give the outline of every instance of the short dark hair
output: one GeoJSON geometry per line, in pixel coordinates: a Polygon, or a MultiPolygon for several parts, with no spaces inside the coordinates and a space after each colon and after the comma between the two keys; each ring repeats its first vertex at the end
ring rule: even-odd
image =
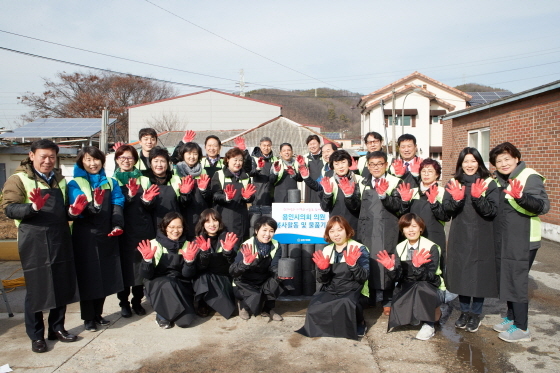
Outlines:
{"type": "Polygon", "coordinates": [[[159,146],[156,146],[150,150],[148,159],[151,166],[151,161],[155,158],[159,156],[163,156],[169,164],[171,161],[169,153],[167,149],[159,146]]]}
{"type": "Polygon", "coordinates": [[[142,128],[139,132],[139,133],[138,137],[140,141],[144,136],[149,136],[153,137],[157,139],[158,138],[157,133],[154,128],[142,128]]]}
{"type": "Polygon", "coordinates": [[[331,170],[335,170],[333,166],[334,162],[338,162],[343,160],[347,160],[349,167],[352,163],[352,158],[348,152],[344,150],[340,149],[342,150],[337,150],[332,153],[329,159],[329,166],[331,170]]]}
{"type": "Polygon", "coordinates": [[[422,234],[425,230],[425,223],[423,219],[418,215],[414,213],[407,213],[402,216],[401,217],[398,222],[399,230],[402,232],[404,228],[409,227],[412,223],[413,220],[417,223],[420,228],[422,234]]]}
{"type": "Polygon", "coordinates": [[[184,161],[184,155],[187,151],[188,152],[196,151],[198,155],[198,162],[200,162],[203,156],[202,154],[202,150],[198,144],[193,142],[188,142],[182,145],[181,145],[178,151],[178,156],[180,161],[184,161]]]}
{"type": "Polygon", "coordinates": [[[266,142],[270,142],[272,145],[272,139],[271,141],[270,137],[264,136],[266,137],[262,137],[259,141],[259,143],[266,142]]]}
{"type": "Polygon", "coordinates": [[[308,145],[312,140],[316,140],[319,144],[320,146],[321,142],[319,136],[315,134],[311,134],[313,135],[309,135],[306,139],[306,145],[308,145]]]}
{"type": "Polygon", "coordinates": [[[347,239],[351,239],[354,236],[355,232],[348,222],[343,216],[336,215],[329,218],[327,223],[324,234],[324,240],[328,243],[334,242],[330,239],[329,232],[337,222],[346,232],[347,239]]]}
{"type": "Polygon", "coordinates": [[[57,155],[59,152],[59,146],[52,141],[47,139],[42,139],[40,140],[34,141],[31,146],[31,147],[30,151],[34,153],[39,149],[54,149],[57,155]]]}
{"type": "Polygon", "coordinates": [[[333,152],[338,150],[338,146],[333,142],[327,141],[329,142],[325,142],[321,148],[321,149],[328,145],[330,145],[333,151],[333,152]]]}
{"type": "Polygon", "coordinates": [[[271,217],[266,216],[262,216],[258,218],[257,219],[254,224],[254,235],[256,236],[261,227],[265,226],[263,225],[267,225],[270,226],[275,232],[277,229],[277,222],[271,217]]]}
{"type": "Polygon", "coordinates": [[[381,142],[383,142],[383,137],[378,133],[373,131],[371,132],[366,133],[363,139],[364,143],[367,143],[367,140],[369,136],[373,136],[373,137],[381,142]]]}
{"type": "Polygon", "coordinates": [[[434,169],[439,178],[440,175],[441,177],[441,165],[437,161],[430,158],[425,158],[420,165],[419,171],[421,174],[422,169],[428,166],[432,166],[434,169]]]}
{"type": "Polygon", "coordinates": [[[397,141],[397,145],[400,146],[401,142],[404,141],[410,140],[413,141],[413,144],[416,145],[416,138],[414,135],[410,134],[404,134],[400,136],[399,137],[397,141]]]}
{"type": "Polygon", "coordinates": [[[160,231],[166,236],[167,236],[167,232],[166,230],[169,225],[172,221],[176,219],[180,219],[183,226],[183,234],[186,232],[187,228],[185,225],[184,219],[182,215],[178,212],[174,211],[170,212],[169,212],[164,216],[159,225],[160,231]]]}
{"type": "Polygon", "coordinates": [[[489,156],[490,163],[495,167],[495,163],[497,156],[502,154],[507,153],[514,158],[519,158],[517,159],[521,160],[521,153],[514,145],[509,142],[505,142],[500,144],[495,147],[490,151],[489,156]]]}
{"type": "Polygon", "coordinates": [[[234,147],[227,151],[224,158],[224,165],[225,163],[226,167],[230,165],[228,163],[231,158],[241,155],[244,159],[244,152],[238,148],[236,147],[234,147]]]}
{"type": "Polygon", "coordinates": [[[462,164],[466,155],[470,154],[474,157],[478,164],[478,168],[476,173],[478,174],[480,178],[485,179],[490,177],[490,172],[486,167],[482,158],[482,157],[477,149],[472,147],[466,147],[460,152],[457,162],[454,177],[458,181],[462,182],[462,178],[464,174],[464,172],[462,168],[462,164]]]}
{"type": "Polygon", "coordinates": [[[86,154],[87,154],[96,159],[97,159],[101,160],[102,166],[105,164],[105,160],[106,158],[104,154],[97,147],[91,146],[87,146],[83,148],[82,148],[78,154],[77,158],[76,163],[81,169],[85,170],[84,166],[83,165],[83,159],[86,154]]]}
{"type": "Polygon", "coordinates": [[[131,152],[132,155],[134,159],[134,163],[138,162],[139,158],[138,152],[137,151],[133,146],[129,145],[121,145],[115,152],[115,160],[120,157],[123,153],[127,151],[131,152]]]}
{"type": "Polygon", "coordinates": [[[293,151],[293,148],[291,144],[289,143],[282,143],[279,148],[280,150],[281,151],[284,146],[289,146],[292,151],[293,151]]]}
{"type": "Polygon", "coordinates": [[[385,152],[381,151],[375,151],[373,152],[368,152],[366,155],[366,161],[368,161],[373,158],[383,158],[385,164],[387,161],[387,156],[385,152]]]}
{"type": "Polygon", "coordinates": [[[214,220],[218,221],[219,225],[217,235],[221,234],[225,228],[222,219],[221,215],[216,209],[208,208],[203,211],[200,215],[199,219],[195,227],[195,234],[198,236],[207,233],[203,225],[211,218],[214,220]]]}
{"type": "Polygon", "coordinates": [[[209,140],[211,139],[215,139],[218,143],[221,148],[222,144],[221,141],[217,136],[213,135],[210,135],[206,137],[204,144],[206,145],[209,140]]]}

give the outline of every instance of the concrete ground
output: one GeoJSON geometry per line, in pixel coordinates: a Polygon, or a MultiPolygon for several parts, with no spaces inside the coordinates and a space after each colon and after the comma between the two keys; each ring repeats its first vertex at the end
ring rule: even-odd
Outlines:
{"type": "MultiPolygon", "coordinates": [[[[454,329],[453,323],[458,316],[456,300],[450,304],[447,323],[437,329],[436,336],[427,342],[414,339],[419,327],[403,327],[386,334],[387,317],[381,315],[379,308],[366,309],[365,314],[369,329],[367,335],[359,341],[328,338],[307,338],[293,332],[303,326],[307,301],[279,301],[276,310],[284,316],[284,322],[274,322],[259,317],[244,321],[237,316],[228,320],[216,315],[197,320],[189,329],[174,328],[167,330],[160,330],[154,322],[155,316],[149,304],[143,303],[149,314],[143,317],[121,318],[116,296],[107,297],[104,314],[111,324],[95,333],[84,331],[77,303],[68,307],[66,326],[69,332],[80,335],[76,343],[48,342],[48,353],[38,354],[30,352],[30,342],[25,333],[22,310],[25,287],[19,288],[7,294],[15,316],[9,319],[3,299],[0,296],[0,366],[7,364],[16,372],[183,372],[459,372],[560,372],[560,313],[560,244],[544,241],[531,272],[530,289],[530,328],[533,338],[531,342],[513,344],[500,341],[491,326],[500,321],[500,314],[505,308],[503,303],[491,298],[485,303],[483,324],[476,334],[454,329]]],[[[0,278],[4,279],[20,267],[19,262],[0,262],[0,278]]],[[[19,270],[13,277],[22,276],[19,270]]]]}

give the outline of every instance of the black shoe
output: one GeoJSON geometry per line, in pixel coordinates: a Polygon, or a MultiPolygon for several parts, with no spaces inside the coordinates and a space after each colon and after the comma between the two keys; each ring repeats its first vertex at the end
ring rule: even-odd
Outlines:
{"type": "Polygon", "coordinates": [[[33,340],[32,343],[32,351],[38,353],[43,353],[47,351],[47,345],[45,340],[44,339],[41,339],[37,340],[33,340]]]}
{"type": "Polygon", "coordinates": [[[62,331],[49,331],[48,336],[48,340],[57,340],[57,339],[62,342],[74,342],[77,340],[77,336],[69,333],[69,332],[65,330],[60,330],[62,331]]]}
{"type": "Polygon", "coordinates": [[[456,328],[465,329],[466,326],[469,320],[469,314],[464,312],[462,312],[458,320],[455,322],[455,326],[456,328]]]}
{"type": "Polygon", "coordinates": [[[129,305],[121,307],[121,316],[125,318],[130,318],[132,315],[132,311],[130,306],[129,305]]]}
{"type": "Polygon", "coordinates": [[[206,305],[204,305],[200,306],[200,304],[196,312],[198,316],[202,317],[206,317],[209,315],[210,311],[209,307],[206,305]]]}
{"type": "Polygon", "coordinates": [[[357,333],[358,337],[363,337],[365,334],[367,330],[367,327],[365,323],[361,324],[360,323],[357,327],[357,333]]]}
{"type": "Polygon", "coordinates": [[[474,333],[474,332],[478,331],[479,327],[481,323],[480,319],[480,315],[474,314],[469,318],[469,319],[466,325],[466,331],[474,333]]]}
{"type": "Polygon", "coordinates": [[[96,316],[94,320],[95,322],[96,323],[103,326],[111,324],[110,323],[110,321],[105,319],[100,315],[98,316],[96,316]]]}
{"type": "Polygon", "coordinates": [[[165,329],[169,329],[173,327],[174,325],[172,322],[163,318],[158,315],[156,315],[156,323],[160,328],[165,329]]]}
{"type": "Polygon", "coordinates": [[[137,315],[140,316],[146,315],[146,310],[140,305],[133,305],[132,308],[137,315]]]}
{"type": "Polygon", "coordinates": [[[95,321],[93,320],[86,320],[85,322],[84,320],[85,330],[93,332],[95,332],[97,331],[97,327],[95,321]]]}

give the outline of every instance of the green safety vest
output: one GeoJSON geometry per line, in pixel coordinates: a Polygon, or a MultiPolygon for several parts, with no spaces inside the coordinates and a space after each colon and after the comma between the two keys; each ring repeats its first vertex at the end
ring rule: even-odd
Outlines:
{"type": "MultiPolygon", "coordinates": [[[[145,191],[150,185],[150,182],[148,177],[145,176],[141,176],[136,179],[137,181],[142,187],[145,191]]],[[[125,186],[121,181],[115,178],[117,181],[119,186],[125,186]]]]}
{"type": "MultiPolygon", "coordinates": [[[[438,193],[436,197],[436,201],[442,203],[444,194],[445,192],[445,188],[438,186],[438,193]]],[[[421,188],[412,188],[413,193],[412,200],[417,199],[415,200],[419,200],[420,198],[420,194],[419,189],[421,188]]],[[[443,225],[445,225],[445,221],[437,220],[443,225]]]]}
{"type": "MultiPolygon", "coordinates": [[[[334,264],[334,257],[332,254],[334,250],[335,245],[333,242],[332,244],[325,246],[322,251],[324,256],[326,255],[329,256],[330,260],[330,264],[334,264]]],[[[367,297],[369,297],[369,290],[368,281],[367,279],[363,286],[361,292],[361,294],[367,297]]],[[[356,241],[350,239],[350,240],[347,241],[347,247],[351,245],[354,245],[359,247],[364,246],[369,253],[369,249],[362,244],[356,241]]],[[[341,262],[345,263],[345,260],[344,255],[341,260],[341,262]]]]}
{"type": "MultiPolygon", "coordinates": [[[[408,239],[398,244],[396,248],[397,253],[399,256],[401,261],[406,261],[408,253],[407,252],[406,247],[408,243],[408,239]]],[[[442,276],[442,272],[440,266],[441,260],[438,261],[438,266],[436,270],[435,274],[440,277],[441,281],[439,288],[441,290],[447,290],[442,276]]],[[[435,245],[437,246],[440,257],[441,258],[441,248],[436,244],[428,239],[424,237],[420,237],[420,241],[427,246],[431,249],[432,246],[435,245]]],[[[427,249],[425,246],[418,249],[427,249]]]]}
{"type": "MultiPolygon", "coordinates": [[[[77,177],[73,179],[78,185],[80,189],[86,196],[88,202],[91,202],[92,200],[91,186],[89,182],[86,178],[81,177],[77,177]]],[[[112,191],[113,187],[113,183],[112,180],[115,180],[111,177],[107,177],[108,183],[102,185],[100,189],[108,189],[112,191]]]]}
{"type": "MultiPolygon", "coordinates": [[[[392,192],[397,186],[401,179],[391,174],[387,173],[383,176],[387,181],[389,184],[386,194],[390,195],[392,192]]],[[[363,189],[369,189],[373,188],[371,184],[367,185],[363,186],[366,187],[363,189]]],[[[372,178],[370,181],[374,179],[374,178],[372,174],[372,178]]]]}
{"type": "MultiPolygon", "coordinates": [[[[246,244],[250,244],[252,247],[252,253],[257,254],[257,258],[259,255],[256,245],[254,244],[254,240],[256,240],[256,237],[254,237],[247,239],[242,245],[246,244]]],[[[277,240],[273,239],[271,239],[272,245],[273,247],[269,255],[273,259],[279,247],[279,244],[277,240]]]]}
{"type": "Polygon", "coordinates": [[[203,158],[201,161],[201,165],[204,170],[207,167],[215,167],[220,168],[220,169],[224,167],[224,164],[223,159],[220,158],[215,164],[216,165],[212,166],[207,157],[203,157],[203,158]]]}
{"type": "MultiPolygon", "coordinates": [[[[362,183],[363,178],[359,175],[354,174],[355,182],[356,185],[358,185],[360,193],[360,197],[362,196],[363,192],[368,186],[362,183]]],[[[334,176],[329,178],[329,180],[333,188],[333,198],[335,202],[337,200],[338,192],[338,186],[336,182],[335,177],[334,176]]]]}
{"type": "MultiPolygon", "coordinates": [[[[495,178],[489,177],[484,180],[486,187],[488,187],[490,183],[490,182],[495,181],[497,180],[493,179],[495,178]]],[[[486,191],[485,191],[480,195],[484,197],[486,195],[486,191]]],[[[452,178],[448,181],[450,182],[455,181],[455,178],[452,178]]],[[[459,184],[461,187],[462,190],[463,186],[460,182],[459,184]]],[[[438,195],[439,197],[439,192],[438,195]]]]}
{"type": "MultiPolygon", "coordinates": [[[[154,266],[157,266],[160,260],[164,253],[167,254],[168,250],[164,247],[155,239],[154,239],[150,241],[151,247],[156,246],[157,249],[155,253],[153,258],[154,262],[154,266]]],[[[181,251],[187,250],[186,249],[189,243],[187,240],[179,251],[179,254],[182,255],[181,251]]]]}
{"type": "MultiPolygon", "coordinates": [[[[222,187],[223,188],[225,188],[225,183],[226,181],[233,182],[232,178],[230,177],[226,178],[223,170],[220,170],[216,172],[218,175],[219,180],[222,187]]],[[[242,184],[245,189],[249,183],[250,179],[251,178],[247,178],[245,179],[240,179],[240,181],[242,184]]]]}
{"type": "MultiPolygon", "coordinates": [[[[36,188],[36,186],[42,189],[51,189],[50,187],[42,183],[36,182],[32,179],[29,178],[27,174],[23,172],[20,172],[15,174],[20,178],[23,184],[24,188],[26,192],[25,199],[22,203],[32,203],[29,199],[29,193],[26,193],[36,188]]],[[[64,178],[57,183],[61,192],[63,196],[64,203],[68,202],[67,201],[67,195],[66,191],[67,185],[66,179],[64,178]]],[[[17,219],[13,219],[15,224],[18,228],[22,220],[17,219]]]]}
{"type": "Polygon", "coordinates": [[[135,165],[135,167],[140,171],[144,171],[150,169],[148,168],[147,168],[141,158],[140,157],[135,165]]]}
{"type": "Polygon", "coordinates": [[[357,170],[359,175],[361,175],[363,171],[364,168],[367,168],[367,155],[362,155],[364,156],[360,156],[358,160],[358,168],[357,170]]]}

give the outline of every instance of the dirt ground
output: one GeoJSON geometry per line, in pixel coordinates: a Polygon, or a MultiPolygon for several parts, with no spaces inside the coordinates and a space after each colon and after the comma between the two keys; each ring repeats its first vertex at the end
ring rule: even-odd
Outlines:
{"type": "MultiPolygon", "coordinates": [[[[17,228],[16,228],[13,220],[6,217],[4,213],[4,209],[0,207],[0,240],[13,239],[17,239],[17,228]]],[[[0,206],[2,203],[2,197],[0,192],[0,206]]]]}

